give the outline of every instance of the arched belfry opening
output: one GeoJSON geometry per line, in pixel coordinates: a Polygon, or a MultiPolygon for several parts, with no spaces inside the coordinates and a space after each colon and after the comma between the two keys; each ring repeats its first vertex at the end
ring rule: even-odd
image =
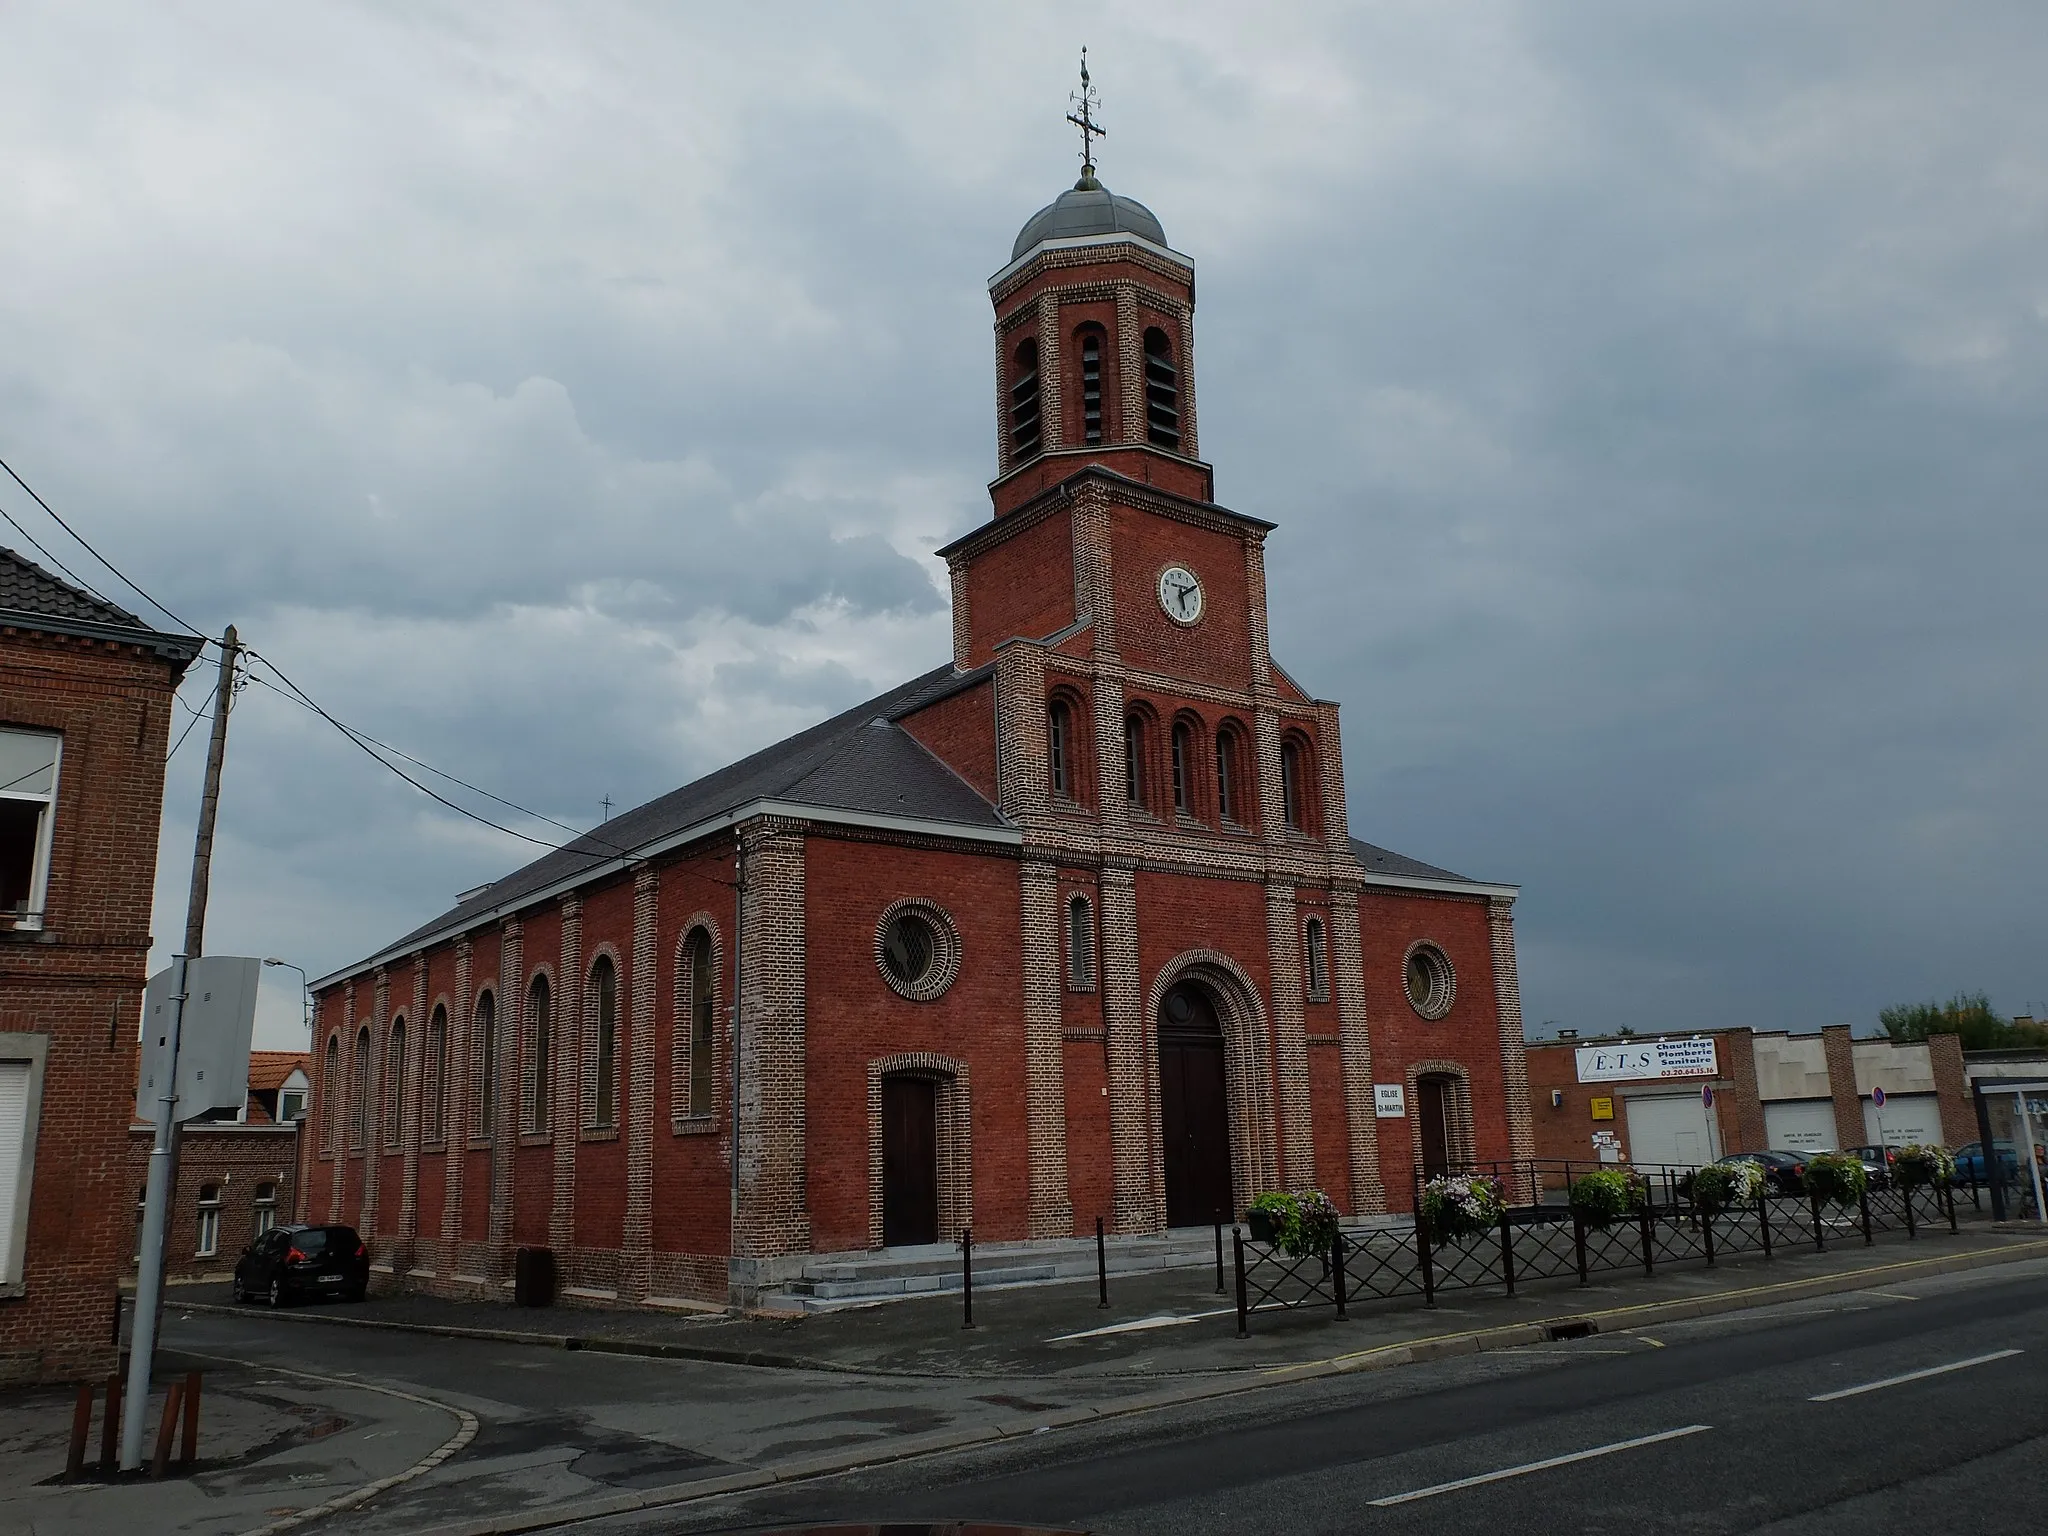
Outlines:
{"type": "Polygon", "coordinates": [[[1215,995],[1199,980],[1184,979],[1168,990],[1161,1001],[1158,1024],[1162,1170],[1168,1227],[1200,1226],[1233,1219],[1232,1135],[1224,1034],[1215,995]]]}

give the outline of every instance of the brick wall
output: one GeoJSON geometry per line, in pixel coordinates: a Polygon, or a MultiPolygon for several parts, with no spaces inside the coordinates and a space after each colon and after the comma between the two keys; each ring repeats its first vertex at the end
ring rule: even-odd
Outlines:
{"type": "MultiPolygon", "coordinates": [[[[260,1185],[272,1186],[273,1225],[292,1225],[297,1188],[294,1166],[300,1135],[295,1125],[234,1125],[199,1122],[184,1127],[180,1137],[178,1178],[170,1212],[166,1279],[225,1278],[255,1233],[260,1185]],[[202,1194],[210,1187],[217,1191],[218,1239],[212,1256],[199,1254],[202,1194]]],[[[130,1127],[126,1159],[130,1201],[128,1272],[134,1273],[135,1243],[139,1240],[140,1196],[145,1186],[153,1136],[149,1126],[130,1127]]]]}
{"type": "Polygon", "coordinates": [[[0,630],[0,723],[61,734],[63,741],[43,930],[0,932],[0,1034],[41,1036],[46,1048],[20,1293],[0,1296],[0,1381],[55,1380],[105,1373],[115,1358],[109,1332],[116,1283],[132,1256],[135,1191],[128,1162],[142,990],[145,980],[171,698],[181,667],[137,647],[9,630],[0,630]]]}

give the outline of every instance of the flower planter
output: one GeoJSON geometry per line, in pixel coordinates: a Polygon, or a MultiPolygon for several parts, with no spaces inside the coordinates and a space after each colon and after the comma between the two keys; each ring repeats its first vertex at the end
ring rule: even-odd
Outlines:
{"type": "Polygon", "coordinates": [[[1247,1234],[1252,1241],[1271,1246],[1277,1242],[1279,1235],[1278,1224],[1273,1213],[1267,1210],[1253,1209],[1246,1213],[1247,1234]]]}

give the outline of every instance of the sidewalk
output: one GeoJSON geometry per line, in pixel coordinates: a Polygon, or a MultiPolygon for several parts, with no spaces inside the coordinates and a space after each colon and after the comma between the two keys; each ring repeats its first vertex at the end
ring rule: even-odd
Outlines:
{"type": "MultiPolygon", "coordinates": [[[[1099,1308],[1093,1280],[976,1292],[973,1330],[964,1329],[962,1300],[958,1293],[801,1317],[673,1317],[636,1310],[575,1308],[525,1309],[412,1295],[378,1296],[360,1304],[301,1307],[262,1315],[315,1325],[382,1328],[550,1347],[874,1376],[1025,1378],[1159,1378],[1267,1369],[1321,1360],[1335,1351],[1378,1348],[1477,1329],[1509,1329],[1623,1307],[1702,1302],[1752,1289],[1813,1282],[1855,1285],[1857,1276],[1898,1264],[1939,1260],[1995,1261],[2005,1254],[2048,1253],[2039,1237],[1966,1226],[1960,1234],[1932,1233],[1915,1243],[1889,1242],[1871,1248],[1837,1239],[1825,1254],[1780,1248],[1777,1256],[1661,1270],[1655,1277],[1608,1273],[1584,1288],[1570,1281],[1540,1281],[1506,1297],[1499,1286],[1443,1293],[1434,1308],[1415,1298],[1353,1304],[1342,1322],[1329,1306],[1252,1315],[1249,1339],[1235,1337],[1234,1297],[1217,1294],[1214,1267],[1111,1277],[1109,1308],[1099,1308]]],[[[196,1310],[233,1310],[223,1287],[217,1295],[190,1289],[178,1299],[196,1310]]]]}
{"type": "Polygon", "coordinates": [[[359,1501],[439,1462],[476,1430],[473,1418],[380,1389],[279,1367],[253,1369],[166,1349],[148,1417],[144,1467],[153,1449],[165,1386],[189,1369],[204,1370],[199,1452],[192,1469],[173,1466],[161,1482],[140,1473],[106,1480],[98,1468],[103,1388],[97,1397],[84,1481],[62,1484],[75,1394],[72,1388],[11,1389],[0,1393],[0,1530],[43,1536],[94,1536],[113,1531],[209,1536],[289,1529],[317,1510],[359,1501]]]}

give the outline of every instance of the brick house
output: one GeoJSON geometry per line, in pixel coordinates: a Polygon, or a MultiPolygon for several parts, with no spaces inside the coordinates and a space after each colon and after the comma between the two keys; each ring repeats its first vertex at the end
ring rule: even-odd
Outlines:
{"type": "MultiPolygon", "coordinates": [[[[251,1051],[248,1097],[239,1115],[218,1111],[185,1123],[179,1135],[179,1167],[168,1219],[167,1280],[215,1278],[228,1274],[249,1242],[265,1230],[296,1221],[302,1120],[310,1094],[310,1056],[307,1052],[251,1051]]],[[[137,1254],[153,1127],[135,1122],[129,1129],[128,1173],[135,1200],[129,1259],[132,1270],[137,1254]]]]}
{"type": "Polygon", "coordinates": [[[110,1329],[116,1286],[132,1252],[126,1134],[132,1112],[167,743],[174,689],[203,642],[153,631],[133,616],[49,574],[13,551],[0,550],[0,1381],[57,1380],[104,1372],[114,1363],[110,1329]]]}
{"type": "Polygon", "coordinates": [[[993,280],[998,470],[989,521],[948,546],[954,654],[922,677],[644,806],[478,891],[390,946],[318,981],[308,1209],[366,1231],[380,1267],[435,1287],[499,1285],[517,1244],[555,1249],[572,1291],[627,1300],[758,1295],[811,1254],[932,1243],[971,1225],[983,1239],[1071,1239],[1103,1216],[1118,1234],[1228,1219],[1261,1190],[1321,1187],[1350,1213],[1406,1208],[1416,1164],[1529,1154],[1529,1122],[1509,885],[1476,882],[1350,837],[1336,704],[1306,693],[1268,654],[1264,546],[1273,525],[1217,504],[1198,442],[1191,261],[1171,249],[1154,215],[1086,178],[1029,222],[993,280]]]}

